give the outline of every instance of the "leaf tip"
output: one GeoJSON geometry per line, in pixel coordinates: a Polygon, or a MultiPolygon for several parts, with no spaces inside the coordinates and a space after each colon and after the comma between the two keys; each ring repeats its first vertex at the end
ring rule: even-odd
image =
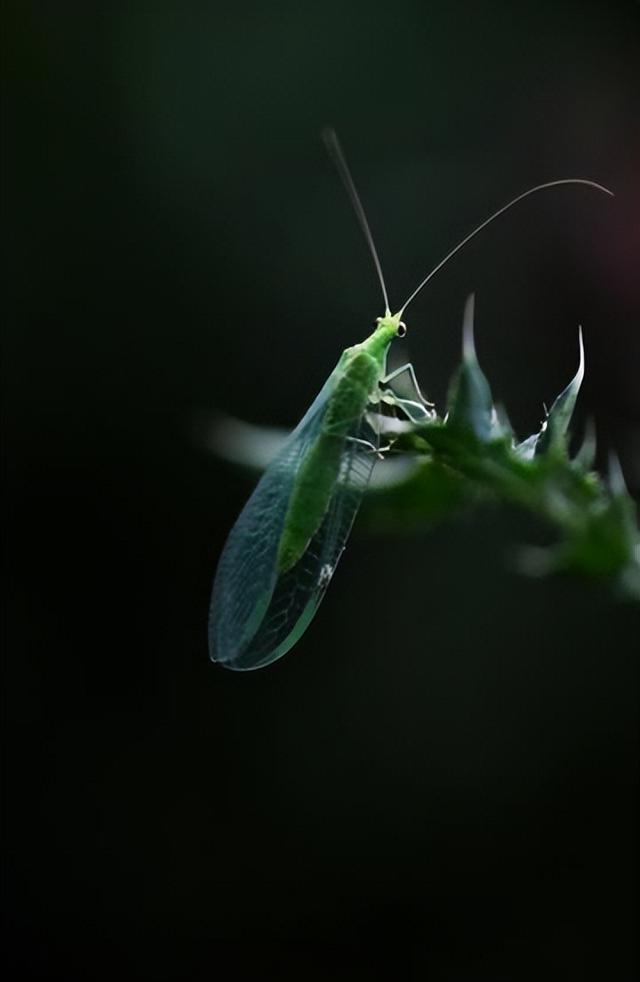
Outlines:
{"type": "Polygon", "coordinates": [[[628,495],[628,491],[621,465],[619,458],[616,452],[612,448],[609,452],[608,463],[608,481],[611,492],[614,497],[624,496],[628,495]]]}
{"type": "Polygon", "coordinates": [[[585,368],[585,356],[584,341],[582,325],[578,325],[579,354],[579,363],[578,370],[575,377],[574,382],[577,386],[580,386],[584,378],[585,368]]]}
{"type": "Polygon", "coordinates": [[[467,298],[465,304],[463,319],[463,358],[467,361],[475,361],[476,357],[474,335],[475,294],[471,292],[467,298]]]}

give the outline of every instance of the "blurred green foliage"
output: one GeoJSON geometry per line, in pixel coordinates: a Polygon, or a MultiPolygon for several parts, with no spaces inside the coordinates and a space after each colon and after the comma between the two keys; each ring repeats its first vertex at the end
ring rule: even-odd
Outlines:
{"type": "Polygon", "coordinates": [[[611,457],[608,485],[590,468],[595,448],[590,433],[574,458],[569,453],[569,425],[584,374],[584,350],[580,334],[580,364],[576,375],[555,401],[537,433],[518,443],[503,411],[499,412],[493,404],[490,386],[477,361],[470,333],[462,362],[450,386],[446,415],[414,425],[392,442],[395,451],[414,453],[419,461],[414,471],[402,480],[379,491],[370,499],[369,520],[384,525],[435,521],[469,504],[489,501],[514,504],[527,509],[553,528],[559,541],[551,548],[522,551],[522,569],[532,573],[563,571],[610,579],[620,593],[640,599],[640,547],[633,500],[627,492],[617,458],[611,457]]]}
{"type": "MultiPolygon", "coordinates": [[[[610,582],[618,595],[640,600],[640,544],[633,500],[627,490],[617,457],[610,453],[608,481],[592,469],[596,454],[593,426],[588,423],[580,449],[570,454],[570,425],[585,373],[582,331],[579,335],[580,364],[574,377],[554,401],[537,431],[519,442],[503,407],[494,405],[491,387],[477,360],[473,336],[473,295],[466,304],[463,358],[450,383],[444,416],[434,413],[427,421],[413,422],[377,415],[377,423],[385,443],[385,463],[372,481],[365,500],[364,523],[369,530],[402,532],[430,526],[475,505],[511,505],[530,513],[553,533],[554,546],[521,548],[517,562],[522,572],[537,575],[559,572],[574,573],[610,582]]],[[[258,471],[265,468],[286,440],[286,432],[226,418],[215,425],[210,445],[218,456],[258,471]]]]}

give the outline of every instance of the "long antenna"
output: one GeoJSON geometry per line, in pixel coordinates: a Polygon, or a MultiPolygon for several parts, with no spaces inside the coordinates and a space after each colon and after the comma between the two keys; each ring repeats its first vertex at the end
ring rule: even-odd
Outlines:
{"type": "Polygon", "coordinates": [[[329,154],[336,166],[354,209],[375,265],[382,292],[385,305],[385,316],[390,315],[388,296],[380,262],[374,241],[365,212],[337,136],[333,128],[325,128],[322,133],[323,139],[329,154]]]}
{"type": "Polygon", "coordinates": [[[539,191],[558,186],[572,184],[585,185],[601,191],[613,197],[613,192],[598,183],[583,179],[564,179],[548,182],[531,188],[514,198],[487,218],[455,246],[427,275],[404,303],[399,312],[400,318],[407,307],[436,273],[466,244],[479,232],[514,205],[525,198],[539,191]]]}

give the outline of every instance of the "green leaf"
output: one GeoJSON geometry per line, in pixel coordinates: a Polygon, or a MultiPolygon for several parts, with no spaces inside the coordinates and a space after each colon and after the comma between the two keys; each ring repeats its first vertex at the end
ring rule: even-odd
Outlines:
{"type": "Polygon", "coordinates": [[[514,432],[506,409],[501,403],[497,403],[492,410],[492,421],[491,439],[498,439],[504,437],[513,437],[514,432]]]}
{"type": "Polygon", "coordinates": [[[492,438],[494,425],[494,411],[490,386],[477,361],[473,337],[474,295],[468,297],[465,307],[463,333],[463,361],[454,378],[449,390],[447,423],[455,427],[471,430],[478,439],[485,442],[492,438]]]}
{"type": "Polygon", "coordinates": [[[391,531],[425,527],[445,519],[457,511],[466,503],[477,498],[479,489],[465,479],[462,475],[443,464],[428,458],[418,464],[404,481],[392,485],[374,487],[363,501],[363,519],[365,524],[376,530],[391,531]]]}
{"type": "Polygon", "coordinates": [[[534,458],[538,441],[540,437],[540,433],[535,433],[530,436],[515,446],[514,452],[520,459],[527,460],[531,460],[534,458]]]}
{"type": "Polygon", "coordinates": [[[588,419],[586,426],[582,444],[580,448],[573,459],[573,463],[581,470],[586,472],[592,469],[596,455],[596,435],[595,426],[592,419],[588,419]]]}
{"type": "Polygon", "coordinates": [[[576,374],[569,384],[556,399],[553,404],[541,431],[536,445],[535,454],[540,455],[551,449],[564,449],[566,445],[566,436],[577,398],[584,376],[584,347],[581,326],[579,332],[579,366],[576,374]]]}

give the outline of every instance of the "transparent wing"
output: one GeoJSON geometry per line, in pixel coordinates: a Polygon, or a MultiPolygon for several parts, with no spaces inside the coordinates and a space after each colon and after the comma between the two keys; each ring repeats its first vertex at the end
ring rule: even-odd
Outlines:
{"type": "Polygon", "coordinates": [[[279,658],[295,644],[310,622],[322,598],[342,552],[376,459],[373,448],[357,441],[375,441],[377,437],[366,420],[359,421],[344,444],[338,477],[323,520],[298,563],[285,573],[278,573],[277,566],[278,549],[290,497],[297,473],[307,451],[319,433],[326,406],[330,379],[279,455],[266,471],[230,533],[218,566],[210,607],[209,642],[211,659],[233,669],[244,670],[259,668],[279,658]]]}

